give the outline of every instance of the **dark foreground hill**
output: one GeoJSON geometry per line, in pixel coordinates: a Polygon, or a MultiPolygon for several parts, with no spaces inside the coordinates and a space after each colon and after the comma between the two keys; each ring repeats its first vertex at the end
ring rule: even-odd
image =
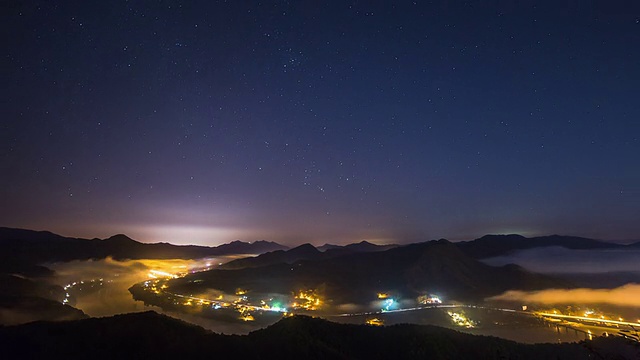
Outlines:
{"type": "Polygon", "coordinates": [[[131,359],[176,359],[209,357],[216,358],[258,359],[485,359],[633,359],[640,355],[639,345],[620,338],[602,338],[576,343],[527,345],[492,337],[472,335],[432,326],[398,325],[387,327],[375,327],[332,323],[325,320],[299,316],[284,319],[269,327],[244,336],[216,334],[190,324],[151,312],[64,322],[39,322],[10,327],[0,327],[0,347],[5,358],[38,359],[52,358],[131,359]]]}
{"type": "Polygon", "coordinates": [[[512,289],[531,290],[566,286],[566,284],[547,276],[531,273],[515,265],[495,267],[484,264],[466,255],[453,244],[445,240],[440,240],[403,246],[380,252],[356,253],[327,259],[300,261],[292,264],[283,263],[253,268],[245,268],[234,270],[214,270],[190,275],[170,282],[169,287],[180,293],[202,293],[211,288],[233,293],[238,287],[257,292],[286,294],[303,289],[321,289],[325,296],[337,303],[369,303],[378,292],[394,292],[406,298],[416,297],[425,293],[439,293],[448,299],[465,300],[478,300],[512,289]]]}
{"type": "Polygon", "coordinates": [[[86,317],[83,312],[70,306],[61,304],[61,300],[65,297],[62,287],[48,283],[39,279],[30,279],[25,277],[12,274],[0,273],[0,325],[5,325],[18,324],[36,320],[67,320],[80,319],[86,317]]]}

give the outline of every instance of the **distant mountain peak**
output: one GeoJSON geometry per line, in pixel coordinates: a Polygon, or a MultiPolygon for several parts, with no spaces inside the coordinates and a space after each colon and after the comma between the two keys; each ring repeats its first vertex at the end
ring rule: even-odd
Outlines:
{"type": "Polygon", "coordinates": [[[242,254],[255,254],[268,252],[272,251],[288,249],[288,247],[277,243],[261,240],[253,242],[246,242],[239,240],[234,240],[234,241],[220,245],[214,248],[220,251],[224,251],[225,253],[242,254]]]}
{"type": "Polygon", "coordinates": [[[294,248],[289,250],[289,252],[293,253],[296,252],[311,252],[315,253],[316,252],[320,252],[316,247],[309,243],[305,243],[303,244],[298,246],[294,248]]]}
{"type": "Polygon", "coordinates": [[[503,239],[525,239],[527,238],[519,234],[487,234],[478,239],[496,239],[494,238],[503,239]]]}
{"type": "Polygon", "coordinates": [[[332,249],[340,248],[343,246],[327,243],[316,248],[319,250],[323,252],[327,250],[332,249]]]}
{"type": "Polygon", "coordinates": [[[277,245],[281,245],[273,241],[262,240],[258,240],[252,243],[253,244],[268,244],[273,245],[273,244],[277,245]]]}
{"type": "Polygon", "coordinates": [[[363,240],[358,243],[356,244],[367,245],[377,245],[375,244],[374,244],[366,240],[363,240]]]}
{"type": "Polygon", "coordinates": [[[262,240],[250,241],[245,241],[237,239],[232,241],[231,242],[220,245],[220,246],[227,245],[276,245],[281,246],[281,245],[273,241],[262,240]]]}
{"type": "Polygon", "coordinates": [[[434,240],[435,243],[446,244],[452,244],[452,242],[447,239],[443,238],[436,240],[434,240]]]}
{"type": "Polygon", "coordinates": [[[137,241],[132,239],[126,235],[124,234],[116,234],[104,240],[105,241],[112,243],[127,244],[139,244],[141,243],[137,241]]]}
{"type": "Polygon", "coordinates": [[[308,243],[304,243],[300,245],[295,247],[294,249],[297,248],[314,248],[315,250],[315,246],[311,245],[313,244],[308,243]]]}
{"type": "Polygon", "coordinates": [[[107,239],[107,240],[112,239],[123,239],[134,240],[124,234],[116,234],[108,238],[107,239]]]}

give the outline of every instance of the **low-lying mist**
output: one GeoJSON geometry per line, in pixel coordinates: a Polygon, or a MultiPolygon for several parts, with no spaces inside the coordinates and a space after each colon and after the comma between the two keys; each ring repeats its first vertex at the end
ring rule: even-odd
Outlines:
{"type": "Polygon", "coordinates": [[[612,249],[574,250],[561,247],[546,247],[518,251],[509,255],[496,257],[483,260],[487,264],[497,266],[513,263],[517,264],[531,271],[548,274],[562,278],[579,288],[567,289],[549,289],[529,292],[521,291],[509,291],[486,300],[516,301],[524,303],[536,303],[549,305],[566,304],[587,305],[596,304],[640,308],[640,253],[640,249],[612,249]]]}
{"type": "Polygon", "coordinates": [[[147,259],[119,261],[111,258],[106,259],[49,264],[46,266],[56,271],[55,283],[61,286],[76,283],[79,288],[80,281],[84,282],[84,289],[76,292],[72,286],[69,291],[73,296],[74,306],[80,309],[90,316],[108,316],[122,313],[149,310],[142,302],[134,300],[128,289],[135,284],[149,279],[151,270],[174,274],[181,273],[204,267],[217,265],[228,260],[227,258],[216,258],[196,260],[172,259],[159,260],[155,259],[147,259]],[[91,283],[94,279],[95,288],[87,289],[91,283]],[[103,286],[96,286],[101,278],[103,286]]]}
{"type": "MultiPolygon", "coordinates": [[[[149,279],[152,270],[172,274],[182,273],[216,266],[236,258],[236,256],[230,256],[195,260],[171,259],[162,260],[150,259],[120,261],[110,258],[99,260],[82,261],[48,264],[47,266],[56,271],[55,283],[63,287],[70,284],[77,283],[69,291],[73,296],[74,302],[69,304],[94,317],[111,316],[117,314],[152,310],[191,323],[195,324],[216,332],[231,334],[246,334],[265,325],[254,323],[231,323],[187,313],[165,310],[155,306],[145,306],[143,302],[134,300],[128,289],[135,284],[149,279]],[[89,286],[99,284],[102,278],[102,285],[92,289],[73,291],[78,284],[89,286]]],[[[206,293],[197,295],[209,296],[220,295],[218,291],[210,290],[206,293]]]]}
{"type": "Polygon", "coordinates": [[[495,266],[499,266],[511,263],[520,265],[531,271],[543,273],[609,273],[613,272],[626,273],[637,273],[640,277],[640,249],[625,249],[574,250],[561,247],[546,247],[518,251],[508,255],[484,259],[483,262],[495,266]]]}
{"type": "Polygon", "coordinates": [[[523,291],[508,291],[500,295],[489,298],[486,300],[513,301],[518,301],[524,303],[535,303],[552,305],[561,304],[582,304],[586,305],[595,304],[606,304],[618,306],[633,307],[640,308],[640,284],[633,283],[612,289],[591,289],[587,288],[569,289],[551,289],[527,292],[523,291]]]}

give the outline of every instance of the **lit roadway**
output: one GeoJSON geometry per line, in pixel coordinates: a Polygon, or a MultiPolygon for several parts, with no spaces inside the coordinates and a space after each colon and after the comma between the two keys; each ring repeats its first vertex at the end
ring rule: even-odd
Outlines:
{"type": "MultiPolygon", "coordinates": [[[[383,310],[359,313],[347,313],[332,315],[326,315],[332,317],[345,317],[354,316],[371,315],[382,314],[403,312],[421,310],[425,309],[440,308],[445,308],[468,307],[474,307],[476,306],[466,305],[444,304],[437,304],[417,307],[397,309],[383,310]]],[[[515,310],[503,309],[498,309],[496,310],[511,311],[515,310]]]]}
{"type": "Polygon", "coordinates": [[[554,320],[563,322],[567,322],[564,324],[560,323],[559,325],[576,329],[570,321],[571,320],[576,323],[573,324],[587,328],[587,333],[591,336],[591,332],[588,328],[597,329],[606,333],[611,331],[616,332],[623,337],[640,342],[640,337],[637,329],[640,327],[640,321],[636,322],[627,322],[620,320],[612,320],[595,317],[569,315],[539,312],[535,312],[534,315],[549,319],[548,321],[554,320]]]}
{"type": "Polygon", "coordinates": [[[591,317],[579,316],[568,315],[549,313],[536,312],[535,314],[537,315],[554,318],[567,319],[579,321],[593,322],[607,324],[615,325],[632,326],[630,327],[639,326],[640,328],[640,323],[635,322],[630,322],[611,320],[591,317]]]}
{"type": "MultiPolygon", "coordinates": [[[[474,308],[493,310],[531,316],[554,318],[560,320],[573,320],[579,323],[593,328],[592,324],[600,325],[604,325],[603,329],[617,332],[625,337],[636,341],[640,341],[640,339],[628,333],[627,330],[618,328],[620,326],[624,326],[636,331],[637,327],[640,327],[640,322],[629,322],[589,317],[557,314],[541,312],[530,312],[510,309],[485,307],[479,306],[460,304],[435,304],[426,306],[398,309],[386,310],[381,310],[369,312],[357,313],[347,313],[335,315],[328,315],[328,317],[336,316],[341,317],[371,315],[394,313],[439,308],[457,308],[461,307],[474,308]]],[[[571,327],[568,324],[563,326],[571,327]]]]}
{"type": "Polygon", "coordinates": [[[541,316],[554,318],[574,320],[584,322],[597,323],[611,325],[620,325],[634,327],[640,327],[640,322],[629,322],[589,317],[568,315],[539,312],[529,312],[510,309],[498,308],[492,308],[472,305],[456,304],[435,304],[426,306],[387,310],[383,310],[360,313],[347,313],[329,316],[353,316],[370,315],[388,313],[393,313],[411,311],[435,308],[454,308],[461,307],[476,308],[523,314],[533,316],[541,316]]]}

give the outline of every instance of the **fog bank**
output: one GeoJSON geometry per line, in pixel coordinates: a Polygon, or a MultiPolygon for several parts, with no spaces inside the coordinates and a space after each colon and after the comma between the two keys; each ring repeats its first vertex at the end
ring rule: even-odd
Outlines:
{"type": "Polygon", "coordinates": [[[633,283],[612,289],[590,289],[586,288],[572,289],[567,290],[563,289],[552,289],[528,292],[511,290],[500,295],[489,298],[486,300],[518,301],[525,303],[556,304],[607,304],[619,306],[634,307],[640,308],[640,284],[633,283]]]}

